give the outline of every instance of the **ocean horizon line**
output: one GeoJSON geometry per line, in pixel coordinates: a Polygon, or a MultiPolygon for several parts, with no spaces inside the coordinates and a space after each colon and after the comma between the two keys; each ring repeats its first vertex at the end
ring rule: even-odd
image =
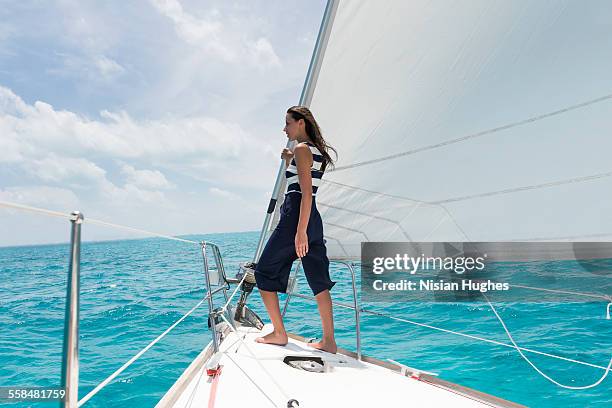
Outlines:
{"type": "MultiPolygon", "coordinates": [[[[147,236],[143,237],[126,238],[108,239],[84,240],[80,244],[103,244],[116,242],[137,241],[152,239],[167,240],[167,238],[156,236],[147,236]]],[[[48,247],[69,245],[71,241],[64,241],[62,242],[36,243],[30,244],[4,245],[0,244],[0,249],[12,249],[38,247],[48,247]]],[[[168,234],[166,235],[178,238],[188,239],[188,237],[214,235],[232,234],[253,233],[258,233],[261,231],[255,230],[250,231],[228,231],[222,232],[200,233],[194,233],[175,235],[168,234]]]]}

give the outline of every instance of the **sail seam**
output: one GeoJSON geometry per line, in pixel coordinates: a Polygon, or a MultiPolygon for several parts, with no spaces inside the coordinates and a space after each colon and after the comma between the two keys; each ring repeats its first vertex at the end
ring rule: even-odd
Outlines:
{"type": "Polygon", "coordinates": [[[612,93],[604,96],[574,105],[561,109],[543,114],[519,121],[508,124],[461,137],[422,147],[370,160],[355,163],[343,166],[339,166],[329,170],[328,173],[340,171],[377,163],[383,161],[391,160],[414,154],[439,148],[499,132],[523,125],[538,121],[574,110],[589,106],[601,102],[612,99],[612,93]]]}

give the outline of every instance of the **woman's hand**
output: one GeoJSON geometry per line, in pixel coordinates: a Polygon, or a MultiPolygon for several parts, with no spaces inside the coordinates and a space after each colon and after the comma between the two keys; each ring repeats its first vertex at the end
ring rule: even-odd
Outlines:
{"type": "Polygon", "coordinates": [[[289,149],[288,148],[284,148],[281,154],[281,158],[285,160],[285,161],[289,161],[294,157],[294,153],[289,149]]]}
{"type": "Polygon", "coordinates": [[[308,251],[308,239],[306,231],[302,231],[298,230],[295,237],[295,245],[297,256],[300,258],[305,257],[308,251]]]}

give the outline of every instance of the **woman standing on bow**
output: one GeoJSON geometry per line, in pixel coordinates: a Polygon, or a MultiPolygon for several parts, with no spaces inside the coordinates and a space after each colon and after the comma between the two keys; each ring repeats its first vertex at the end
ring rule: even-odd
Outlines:
{"type": "Polygon", "coordinates": [[[284,148],[281,157],[285,160],[287,185],[284,201],[280,209],[280,221],[271,235],[256,266],[255,276],[260,293],[275,330],[266,336],[257,338],[256,342],[280,345],[287,345],[288,339],[280,312],[277,292],[286,293],[290,271],[294,260],[300,258],[309,285],[317,301],[323,329],[323,340],[317,343],[308,343],[312,347],[336,354],[337,348],[335,341],[332,303],[329,291],[335,284],[329,277],[329,261],[327,257],[321,217],[316,206],[316,194],[326,167],[334,164],[328,151],[336,151],[324,141],[318,125],[309,109],[303,106],[294,106],[287,110],[284,130],[289,140],[298,142],[293,151],[284,148]]]}

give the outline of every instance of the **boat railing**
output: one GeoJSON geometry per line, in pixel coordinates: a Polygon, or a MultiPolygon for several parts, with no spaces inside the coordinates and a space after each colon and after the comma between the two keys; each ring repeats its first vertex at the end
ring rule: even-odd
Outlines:
{"type": "Polygon", "coordinates": [[[227,294],[228,284],[228,279],[226,275],[220,250],[216,244],[210,242],[202,241],[200,243],[203,260],[204,274],[207,295],[206,296],[209,308],[208,321],[212,336],[213,348],[216,353],[219,349],[219,333],[216,329],[217,314],[225,313],[227,305],[230,299],[227,294]],[[216,309],[214,303],[214,295],[222,291],[226,304],[222,309],[216,309]],[[208,258],[208,248],[212,254],[215,264],[217,275],[213,276],[216,280],[211,282],[211,270],[208,258]]]}
{"type": "Polygon", "coordinates": [[[190,311],[185,314],[155,339],[82,398],[78,400],[79,380],[79,334],[81,231],[85,218],[81,212],[75,211],[70,214],[8,202],[0,201],[0,207],[16,210],[32,212],[47,216],[66,218],[71,222],[70,247],[70,254],[67,280],[61,377],[60,386],[65,392],[59,404],[63,407],[74,408],[82,406],[139,358],[149,349],[164,337],[180,323],[197,309],[206,300],[209,307],[208,320],[212,335],[212,341],[215,351],[219,350],[219,333],[216,329],[215,322],[219,320],[219,313],[226,311],[230,302],[236,291],[230,297],[227,293],[231,279],[227,279],[219,246],[211,242],[203,241],[199,242],[157,233],[95,219],[87,219],[87,223],[122,229],[162,238],[200,246],[203,262],[203,270],[206,290],[206,294],[190,311]],[[214,296],[221,292],[225,300],[225,307],[215,309],[214,296]]]}
{"type": "MultiPolygon", "coordinates": [[[[165,331],[80,400],[78,400],[79,362],[78,355],[80,288],[81,228],[86,219],[78,210],[69,214],[12,203],[0,201],[0,207],[36,212],[49,216],[69,218],[71,225],[70,256],[68,273],[63,345],[61,386],[66,390],[60,406],[72,408],[80,407],[90,399],[198,308],[204,301],[208,302],[209,309],[208,318],[214,350],[219,351],[219,337],[221,333],[217,331],[217,322],[223,321],[231,323],[233,320],[226,317],[231,300],[237,292],[247,275],[243,275],[242,279],[227,279],[220,250],[216,244],[204,241],[199,242],[151,232],[88,218],[87,223],[109,226],[147,234],[153,236],[192,244],[200,246],[203,259],[203,267],[206,289],[206,295],[190,310],[165,331]],[[219,309],[214,307],[214,295],[220,292],[224,293],[225,305],[219,309]],[[230,282],[238,285],[230,297],[227,293],[230,282]],[[214,261],[214,268],[209,261],[209,253],[214,261]]],[[[398,317],[361,307],[358,300],[355,273],[355,263],[347,260],[329,259],[333,263],[339,263],[346,266],[351,275],[353,299],[352,304],[335,301],[333,305],[354,310],[355,314],[357,359],[362,359],[361,342],[361,317],[362,313],[383,317],[413,325],[513,349],[522,352],[527,352],[604,370],[604,374],[597,384],[603,380],[609,371],[612,359],[607,367],[522,347],[477,336],[434,326],[430,324],[398,317]]],[[[317,300],[313,297],[296,293],[295,289],[301,263],[298,262],[285,302],[282,313],[284,317],[292,297],[317,300]]],[[[608,302],[606,319],[610,319],[609,313],[612,300],[608,296],[574,293],[579,295],[602,298],[608,302]]],[[[551,290],[542,288],[528,288],[535,290],[551,290]]]]}
{"type": "MultiPolygon", "coordinates": [[[[351,276],[353,303],[349,304],[342,302],[332,301],[332,304],[337,306],[354,310],[355,316],[355,327],[356,349],[357,359],[362,360],[361,339],[361,320],[360,315],[363,310],[359,305],[356,280],[355,275],[355,262],[337,259],[330,259],[330,263],[338,263],[346,266],[351,276]]],[[[310,300],[317,300],[314,296],[303,295],[295,292],[296,285],[301,265],[299,260],[293,276],[292,277],[283,308],[282,313],[282,317],[285,316],[291,297],[297,297],[310,300]]]]}
{"type": "Polygon", "coordinates": [[[79,374],[78,353],[80,290],[80,257],[81,235],[81,227],[84,217],[80,212],[76,211],[71,214],[71,235],[69,268],[67,286],[66,304],[63,347],[62,374],[60,386],[65,389],[65,395],[63,403],[65,407],[76,407],[78,403],[78,382],[79,374]]]}
{"type": "MultiPolygon", "coordinates": [[[[356,263],[354,262],[342,259],[330,259],[330,263],[338,263],[346,266],[351,275],[351,279],[353,296],[353,303],[351,304],[344,302],[332,301],[332,305],[354,310],[355,314],[355,319],[356,353],[359,360],[363,359],[361,344],[361,316],[364,314],[381,317],[422,328],[433,330],[439,332],[459,336],[467,339],[479,341],[493,345],[514,349],[521,353],[530,353],[555,359],[598,369],[605,371],[602,380],[607,375],[610,365],[608,367],[579,360],[548,353],[533,349],[519,346],[514,343],[507,343],[440,327],[430,324],[400,317],[381,312],[368,308],[363,307],[358,300],[356,287],[355,272],[356,263]]],[[[292,297],[296,297],[309,300],[316,300],[315,297],[294,292],[301,264],[299,262],[294,274],[290,279],[290,283],[282,312],[283,318],[287,311],[289,303],[292,297]]],[[[612,298],[609,296],[589,293],[569,292],[563,292],[603,300],[608,303],[606,307],[607,312],[605,318],[611,320],[610,311],[612,307],[612,298]]],[[[549,292],[552,290],[546,288],[524,287],[529,289],[549,292]]]]}
{"type": "Polygon", "coordinates": [[[203,267],[206,289],[206,294],[195,306],[144,348],[108,377],[81,399],[77,402],[79,407],[90,399],[147,351],[150,348],[164,337],[180,323],[190,315],[206,300],[209,307],[208,319],[209,325],[212,335],[212,344],[215,352],[219,350],[221,332],[217,331],[217,323],[223,319],[228,307],[238,288],[229,297],[227,293],[229,280],[226,276],[219,247],[214,243],[206,241],[196,242],[197,241],[182,240],[184,241],[199,245],[203,258],[203,267]],[[220,308],[214,308],[214,295],[221,292],[225,300],[224,306],[220,308]],[[212,254],[214,262],[214,268],[209,260],[209,254],[212,254]]]}

